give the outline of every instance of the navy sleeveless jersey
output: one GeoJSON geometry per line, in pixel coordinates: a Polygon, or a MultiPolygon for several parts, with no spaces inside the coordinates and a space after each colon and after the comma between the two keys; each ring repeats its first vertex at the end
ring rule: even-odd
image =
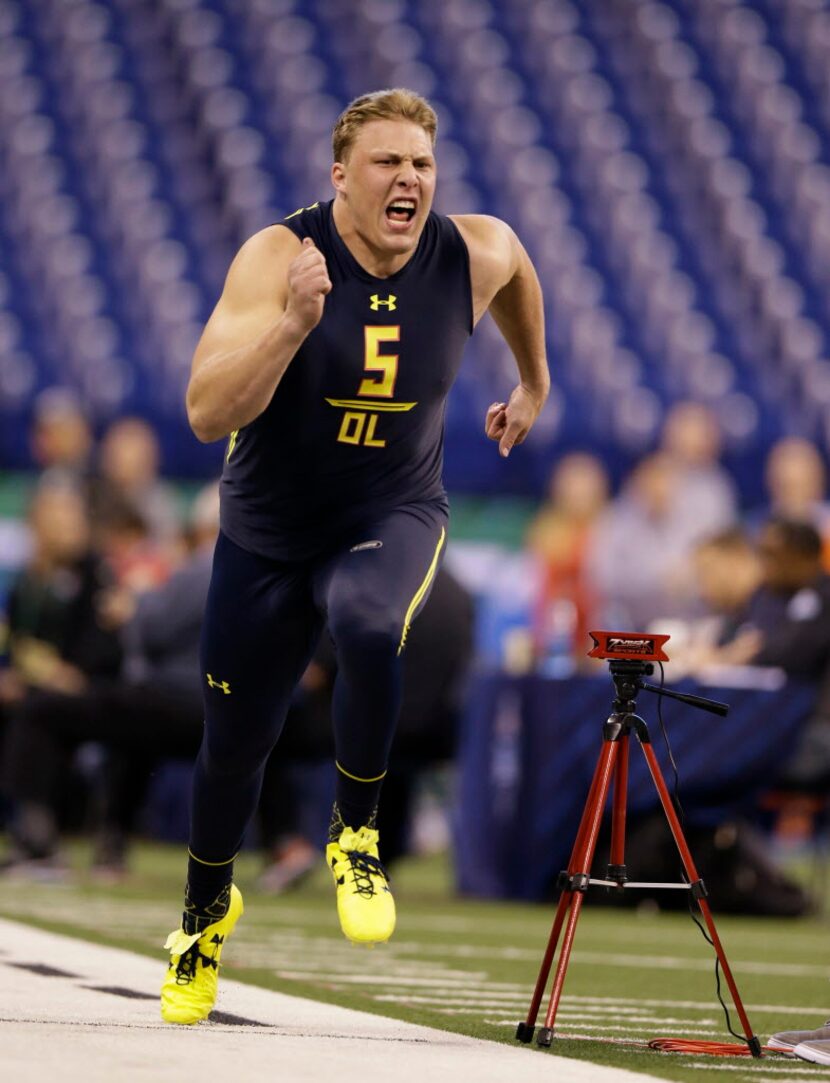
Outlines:
{"type": "Polygon", "coordinates": [[[309,235],[325,258],[333,288],[326,299],[322,318],[292,359],[267,409],[231,438],[220,486],[222,531],[241,548],[276,559],[291,560],[316,555],[361,523],[398,506],[429,501],[447,507],[442,477],[444,407],[472,326],[472,304],[468,252],[457,228],[448,218],[430,213],[415,252],[401,270],[386,278],[375,278],[361,267],[337,233],[331,201],[293,214],[282,223],[301,239],[309,235]]]}

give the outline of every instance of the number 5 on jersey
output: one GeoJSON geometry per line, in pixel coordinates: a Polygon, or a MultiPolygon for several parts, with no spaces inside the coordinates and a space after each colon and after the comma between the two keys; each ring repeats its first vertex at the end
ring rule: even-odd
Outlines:
{"type": "Polygon", "coordinates": [[[367,377],[362,380],[358,393],[358,397],[372,397],[393,398],[399,359],[398,354],[381,354],[380,349],[381,343],[396,342],[400,341],[400,326],[370,326],[364,327],[365,335],[364,368],[365,372],[381,372],[380,378],[371,379],[367,377]]]}

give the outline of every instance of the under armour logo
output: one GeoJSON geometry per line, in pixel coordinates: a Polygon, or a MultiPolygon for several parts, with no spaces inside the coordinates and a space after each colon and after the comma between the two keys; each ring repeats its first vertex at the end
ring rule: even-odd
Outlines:
{"type": "Polygon", "coordinates": [[[379,294],[373,294],[371,298],[370,306],[373,311],[378,311],[379,307],[382,305],[386,306],[390,312],[396,310],[396,296],[390,294],[387,299],[380,299],[379,294]]]}
{"type": "Polygon", "coordinates": [[[224,681],[215,681],[210,673],[206,674],[208,685],[212,688],[219,689],[226,695],[231,694],[231,690],[228,682],[224,681]]]}

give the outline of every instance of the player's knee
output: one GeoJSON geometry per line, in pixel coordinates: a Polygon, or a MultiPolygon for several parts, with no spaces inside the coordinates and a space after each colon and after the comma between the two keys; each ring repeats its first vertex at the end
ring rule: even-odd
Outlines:
{"type": "Polygon", "coordinates": [[[352,651],[360,652],[364,656],[369,655],[381,658],[396,656],[400,644],[402,633],[401,621],[397,614],[382,607],[377,607],[369,611],[343,611],[329,616],[331,634],[338,652],[341,657],[352,651]]]}

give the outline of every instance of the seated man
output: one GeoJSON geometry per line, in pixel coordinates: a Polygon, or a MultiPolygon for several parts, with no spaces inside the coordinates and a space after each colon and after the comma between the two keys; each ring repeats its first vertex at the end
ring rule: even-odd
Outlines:
{"type": "MultiPolygon", "coordinates": [[[[0,673],[0,700],[8,725],[7,742],[29,714],[70,705],[96,680],[117,674],[121,652],[117,638],[99,621],[95,600],[107,584],[107,572],[92,548],[90,523],[83,488],[65,475],[49,475],[37,487],[28,514],[32,550],[29,562],[13,582],[8,603],[8,649],[11,665],[0,673]]],[[[20,765],[0,756],[6,783],[4,790],[17,803],[11,830],[15,857],[48,858],[55,826],[39,804],[26,801],[25,790],[41,770],[36,758],[20,765]]]]}
{"type": "Polygon", "coordinates": [[[104,825],[95,862],[113,872],[122,864],[124,847],[153,764],[161,757],[194,757],[201,741],[203,720],[198,661],[199,636],[209,581],[212,549],[218,529],[218,498],[216,486],[210,486],[196,502],[192,527],[194,548],[189,558],[160,589],[135,597],[120,591],[102,595],[101,618],[120,627],[126,658],[121,679],[106,673],[72,689],[73,694],[43,694],[20,701],[12,713],[5,742],[6,791],[25,816],[14,836],[13,864],[54,861],[58,842],[54,805],[62,770],[68,755],[84,741],[102,742],[111,754],[110,775],[105,781],[104,825]]]}
{"type": "Polygon", "coordinates": [[[830,576],[823,569],[822,540],[816,528],[805,522],[773,517],[762,528],[757,547],[762,571],[761,584],[747,604],[742,621],[734,623],[735,635],[718,651],[718,660],[736,664],[780,667],[791,677],[817,683],[817,696],[813,714],[802,733],[793,756],[787,764],[780,781],[789,788],[814,790],[824,788],[830,780],[830,576]]]}

